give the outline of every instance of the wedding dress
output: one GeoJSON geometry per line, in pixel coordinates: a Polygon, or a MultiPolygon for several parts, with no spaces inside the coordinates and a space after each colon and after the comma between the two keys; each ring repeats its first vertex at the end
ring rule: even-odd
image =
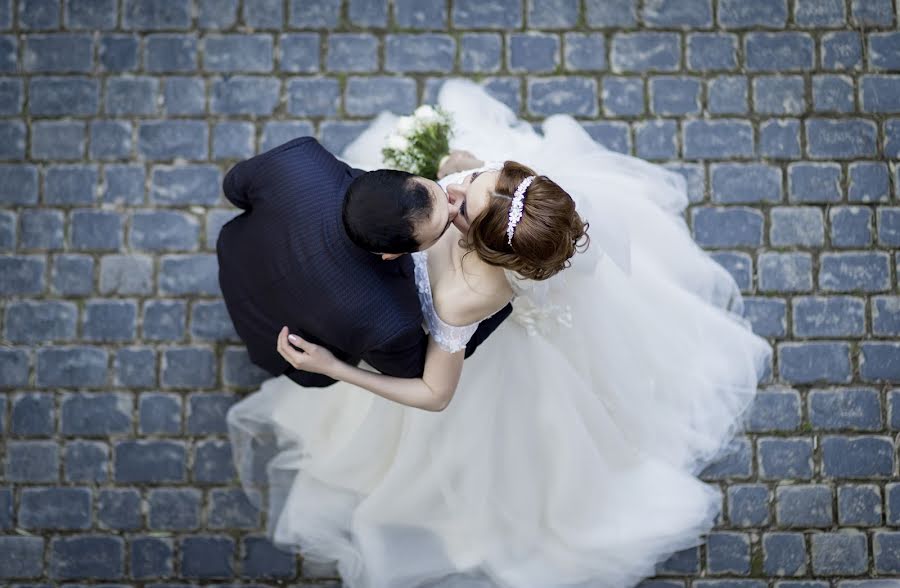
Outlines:
{"type": "MultiPolygon", "coordinates": [[[[654,573],[654,566],[673,552],[700,543],[722,504],[719,491],[697,479],[696,473],[727,446],[770,363],[771,349],[741,318],[741,297],[733,279],[694,243],[681,215],[687,203],[685,182],[677,173],[600,147],[570,116],[549,117],[540,134],[471,82],[451,81],[444,84],[438,103],[454,117],[453,148],[465,148],[485,160],[515,159],[554,179],[573,196],[581,213],[591,222],[592,246],[573,258],[573,266],[547,281],[535,283],[508,276],[515,292],[514,312],[465,364],[455,396],[444,412],[432,413],[397,404],[342,382],[325,389],[304,389],[285,377],[272,379],[229,411],[228,422],[237,467],[251,500],[268,512],[268,533],[275,543],[313,560],[334,561],[346,585],[355,588],[498,586],[503,588],[626,587],[654,573]]],[[[463,344],[474,329],[444,324],[431,306],[426,254],[415,254],[417,285],[429,329],[447,345],[463,344]]],[[[395,117],[384,113],[342,155],[361,167],[379,167],[381,147],[395,117]]]]}

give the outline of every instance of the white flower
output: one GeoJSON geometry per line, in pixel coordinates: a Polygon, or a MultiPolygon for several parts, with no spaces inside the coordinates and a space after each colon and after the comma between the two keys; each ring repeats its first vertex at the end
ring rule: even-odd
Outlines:
{"type": "Polygon", "coordinates": [[[388,137],[387,144],[389,148],[397,150],[402,151],[406,150],[409,146],[408,140],[404,137],[400,135],[395,134],[388,137]]]}
{"type": "Polygon", "coordinates": [[[414,129],[416,122],[414,118],[410,116],[403,116],[398,119],[396,127],[397,132],[403,135],[407,135],[414,129]]]}
{"type": "Polygon", "coordinates": [[[439,118],[438,114],[431,106],[427,105],[422,105],[415,110],[414,113],[415,118],[426,123],[436,122],[439,118]]]}

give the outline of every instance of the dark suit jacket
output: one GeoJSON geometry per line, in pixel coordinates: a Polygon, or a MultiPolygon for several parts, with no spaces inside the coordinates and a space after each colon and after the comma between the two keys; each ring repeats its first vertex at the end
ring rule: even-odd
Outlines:
{"type": "MultiPolygon", "coordinates": [[[[385,374],[403,377],[418,377],[422,374],[427,344],[414,277],[412,257],[406,255],[394,261],[387,261],[354,245],[344,231],[341,216],[342,199],[351,181],[364,172],[340,162],[312,137],[301,137],[233,166],[222,183],[226,198],[245,211],[222,227],[217,243],[220,285],[235,328],[247,346],[251,361],[274,375],[285,374],[304,386],[326,386],[335,382],[322,375],[295,370],[276,351],[276,337],[282,325],[314,343],[323,345],[338,357],[353,364],[363,360],[385,374]]],[[[511,313],[511,305],[481,325],[467,348],[467,356],[511,313]]]]}

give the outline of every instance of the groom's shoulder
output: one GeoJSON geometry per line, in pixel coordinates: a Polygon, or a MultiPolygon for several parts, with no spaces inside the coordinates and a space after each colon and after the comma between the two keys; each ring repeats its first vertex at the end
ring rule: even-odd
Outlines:
{"type": "Polygon", "coordinates": [[[321,150],[327,152],[315,137],[311,136],[301,136],[288,141],[267,151],[262,154],[264,156],[273,156],[287,152],[293,152],[309,150],[321,150]]]}
{"type": "Polygon", "coordinates": [[[298,152],[300,151],[314,153],[339,161],[335,155],[319,142],[317,138],[313,136],[301,136],[288,141],[271,149],[262,155],[272,155],[287,152],[298,152]]]}
{"type": "Polygon", "coordinates": [[[293,139],[262,154],[264,159],[286,163],[290,166],[299,166],[311,165],[319,168],[345,171],[349,166],[338,158],[320,143],[314,136],[304,136],[293,139]]]}

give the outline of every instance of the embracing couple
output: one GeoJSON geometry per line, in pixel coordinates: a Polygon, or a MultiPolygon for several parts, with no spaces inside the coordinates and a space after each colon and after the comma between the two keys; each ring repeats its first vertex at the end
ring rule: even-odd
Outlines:
{"type": "Polygon", "coordinates": [[[441,410],[450,402],[466,356],[510,314],[513,293],[503,269],[536,279],[547,278],[563,269],[587,233],[571,197],[549,179],[516,162],[485,164],[466,151],[456,151],[444,160],[439,176],[447,177],[453,169],[456,183],[438,182],[401,171],[384,169],[364,172],[338,160],[311,137],[302,137],[233,167],[224,180],[225,197],[246,212],[223,228],[218,243],[221,285],[231,317],[254,362],[274,374],[285,374],[303,386],[326,386],[338,379],[354,383],[390,400],[425,410],[441,410]],[[390,378],[353,367],[362,360],[390,378]],[[273,334],[279,332],[277,349],[273,334]]]}
{"type": "Polygon", "coordinates": [[[441,166],[438,182],[381,167],[381,146],[396,117],[385,112],[337,158],[311,137],[299,138],[235,166],[224,178],[225,197],[245,211],[223,228],[218,241],[220,281],[230,315],[254,362],[275,376],[229,411],[228,424],[236,464],[249,500],[267,512],[268,535],[278,545],[314,561],[335,562],[345,584],[354,587],[481,586],[523,587],[628,586],[653,573],[654,566],[673,552],[697,544],[713,524],[721,498],[695,475],[727,446],[772,354],[741,318],[741,296],[732,278],[693,242],[681,216],[687,201],[684,179],[660,167],[604,149],[567,116],[550,117],[540,133],[472,83],[452,81],[444,84],[438,103],[454,117],[454,150],[441,166]]]}

